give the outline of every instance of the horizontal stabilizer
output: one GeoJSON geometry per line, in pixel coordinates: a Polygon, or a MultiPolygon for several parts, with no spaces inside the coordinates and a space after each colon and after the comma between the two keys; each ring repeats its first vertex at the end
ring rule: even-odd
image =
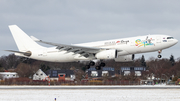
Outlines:
{"type": "Polygon", "coordinates": [[[26,56],[31,56],[32,53],[30,51],[24,52],[17,51],[11,50],[4,50],[7,51],[17,53],[22,54],[26,56]]]}

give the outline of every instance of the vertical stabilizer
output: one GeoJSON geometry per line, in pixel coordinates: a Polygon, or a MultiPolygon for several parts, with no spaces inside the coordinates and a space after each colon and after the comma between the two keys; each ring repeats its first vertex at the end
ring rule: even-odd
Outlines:
{"type": "Polygon", "coordinates": [[[31,49],[35,49],[42,48],[42,46],[41,46],[34,41],[23,31],[16,25],[10,25],[9,28],[12,34],[17,46],[20,52],[21,50],[22,52],[25,51],[29,51],[31,49]]]}

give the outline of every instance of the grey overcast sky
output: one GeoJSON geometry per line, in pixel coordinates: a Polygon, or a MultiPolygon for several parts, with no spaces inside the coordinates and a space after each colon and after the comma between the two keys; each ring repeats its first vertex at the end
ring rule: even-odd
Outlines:
{"type": "MultiPolygon", "coordinates": [[[[0,41],[1,39],[0,48],[0,56],[12,54],[4,51],[9,49],[14,50],[18,50],[13,38],[8,28],[8,25],[16,24],[24,31],[29,35],[32,35],[43,40],[53,42],[67,44],[72,44],[103,40],[121,38],[143,35],[154,34],[163,34],[172,36],[179,40],[180,40],[180,0],[0,0],[0,41]]],[[[172,53],[176,58],[180,57],[179,50],[179,43],[169,49],[163,50],[162,54],[164,58],[169,58],[172,53]]],[[[153,57],[157,57],[158,53],[153,51],[152,53],[140,54],[136,55],[136,59],[144,55],[147,59],[152,56],[153,57]]]]}

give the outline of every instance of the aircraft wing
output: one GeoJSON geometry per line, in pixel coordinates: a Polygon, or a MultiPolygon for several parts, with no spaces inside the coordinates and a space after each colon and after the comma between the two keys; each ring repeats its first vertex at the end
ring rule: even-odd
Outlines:
{"type": "Polygon", "coordinates": [[[67,53],[72,52],[75,54],[80,54],[81,56],[88,57],[94,55],[96,53],[97,53],[102,50],[107,50],[105,48],[101,48],[89,47],[80,46],[76,45],[72,45],[60,44],[49,42],[43,41],[36,38],[32,36],[31,37],[34,41],[43,43],[55,46],[57,46],[56,49],[59,49],[61,51],[67,51],[67,53]]]}

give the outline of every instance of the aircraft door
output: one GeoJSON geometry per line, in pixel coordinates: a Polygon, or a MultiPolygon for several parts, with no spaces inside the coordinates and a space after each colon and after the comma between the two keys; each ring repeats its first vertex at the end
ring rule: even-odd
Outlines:
{"type": "Polygon", "coordinates": [[[135,40],[133,38],[130,42],[130,46],[135,46],[135,40]]]}
{"type": "Polygon", "coordinates": [[[161,37],[159,36],[157,37],[156,38],[156,43],[161,43],[161,37]]]}
{"type": "Polygon", "coordinates": [[[43,56],[47,56],[47,51],[45,49],[43,52],[43,56]]]}

